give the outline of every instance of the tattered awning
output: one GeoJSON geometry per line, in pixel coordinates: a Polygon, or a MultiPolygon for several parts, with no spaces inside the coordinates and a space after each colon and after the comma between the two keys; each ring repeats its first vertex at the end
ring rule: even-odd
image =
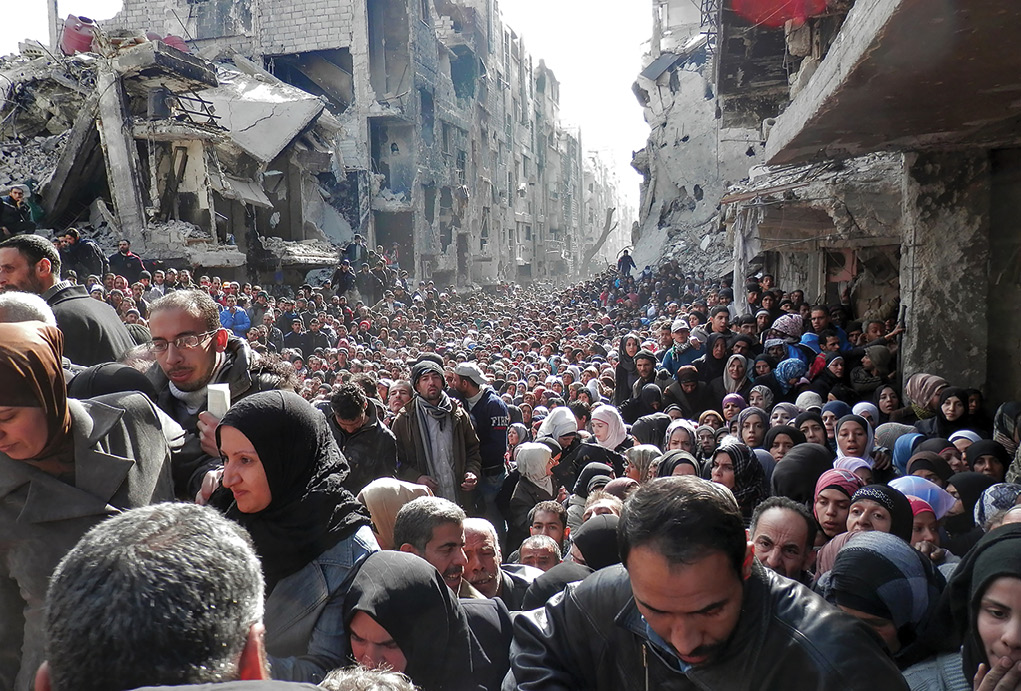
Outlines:
{"type": "Polygon", "coordinates": [[[678,52],[664,52],[644,69],[639,73],[644,78],[655,81],[664,73],[672,68],[677,64],[686,60],[697,51],[706,45],[709,37],[703,33],[695,36],[678,52]]]}
{"type": "Polygon", "coordinates": [[[273,208],[273,205],[258,182],[240,179],[228,175],[220,176],[212,175],[210,179],[210,185],[225,198],[264,208],[273,208]]]}

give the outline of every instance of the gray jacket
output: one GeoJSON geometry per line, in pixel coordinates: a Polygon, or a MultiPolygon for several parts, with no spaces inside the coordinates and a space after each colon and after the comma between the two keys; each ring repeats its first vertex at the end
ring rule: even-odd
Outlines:
{"type": "Polygon", "coordinates": [[[75,485],[70,485],[32,466],[0,454],[0,689],[32,690],[35,673],[43,659],[43,609],[49,577],[59,561],[88,529],[110,516],[127,509],[173,499],[169,449],[152,403],[143,394],[110,394],[85,401],[69,400],[74,443],[75,485]]]}

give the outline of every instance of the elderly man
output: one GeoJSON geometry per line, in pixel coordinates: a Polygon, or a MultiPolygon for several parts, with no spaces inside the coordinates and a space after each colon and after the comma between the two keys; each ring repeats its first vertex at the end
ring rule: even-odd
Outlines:
{"type": "Polygon", "coordinates": [[[808,571],[815,559],[814,545],[817,532],[817,523],[804,505],[782,496],[775,496],[767,499],[758,505],[752,515],[750,527],[751,540],[756,558],[765,566],[779,574],[808,585],[811,581],[811,575],[808,571]]]}
{"type": "Polygon", "coordinates": [[[166,503],[131,510],[96,526],[65,556],[55,572],[47,597],[46,619],[47,661],[36,674],[36,691],[106,691],[134,689],[142,686],[212,688],[223,682],[261,680],[254,684],[234,683],[225,686],[232,689],[316,689],[308,685],[268,681],[263,619],[264,583],[259,559],[246,532],[214,511],[189,504],[166,503]]]}
{"type": "Polygon", "coordinates": [[[474,495],[481,469],[479,442],[468,414],[460,404],[450,398],[444,390],[444,373],[442,367],[431,360],[423,360],[412,367],[412,385],[416,393],[415,397],[400,410],[391,427],[397,439],[398,455],[398,476],[402,479],[427,486],[437,495],[455,502],[466,510],[474,511],[474,495]]]}
{"type": "Polygon", "coordinates": [[[520,610],[525,592],[541,571],[530,566],[519,564],[511,564],[501,565],[502,555],[494,526],[483,518],[469,518],[464,521],[465,544],[464,551],[467,561],[464,574],[465,579],[485,597],[501,599],[509,610],[520,610]]]}
{"type": "Polygon", "coordinates": [[[59,281],[61,266],[60,256],[51,243],[37,235],[20,235],[0,243],[0,291],[16,290],[40,295],[54,311],[58,326],[64,335],[65,356],[77,365],[89,366],[117,360],[136,344],[113,308],[102,302],[91,299],[85,287],[69,281],[59,281]]]}
{"type": "Polygon", "coordinates": [[[549,536],[540,534],[531,536],[522,542],[519,552],[519,564],[530,566],[545,572],[562,562],[562,555],[560,546],[549,536]]]}
{"type": "Polygon", "coordinates": [[[664,478],[640,487],[629,499],[619,522],[619,547],[623,565],[604,568],[551,599],[542,610],[523,613],[516,619],[511,671],[504,683],[504,690],[563,689],[622,690],[656,688],[696,689],[800,689],[881,691],[907,688],[905,681],[866,625],[835,609],[811,591],[762,567],[755,561],[734,496],[720,486],[692,476],[664,478]]]}
{"type": "Polygon", "coordinates": [[[463,578],[466,564],[464,522],[467,516],[462,509],[454,503],[439,497],[419,497],[404,505],[399,511],[394,521],[393,540],[398,550],[411,553],[424,559],[435,567],[449,588],[461,597],[476,598],[484,597],[463,578]]]}

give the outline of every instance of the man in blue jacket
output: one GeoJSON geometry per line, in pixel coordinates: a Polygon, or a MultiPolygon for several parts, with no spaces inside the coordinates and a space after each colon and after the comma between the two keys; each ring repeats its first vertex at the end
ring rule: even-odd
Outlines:
{"type": "Polygon", "coordinates": [[[237,298],[233,295],[227,295],[225,299],[226,305],[220,313],[220,322],[223,327],[230,330],[237,336],[241,338],[246,338],[248,329],[251,327],[251,321],[246,311],[237,306],[237,298]]]}
{"type": "Polygon", "coordinates": [[[457,365],[452,378],[452,385],[469,411],[473,426],[479,439],[482,473],[478,496],[478,511],[492,523],[502,535],[505,530],[505,520],[496,505],[495,499],[506,478],[504,459],[507,449],[506,432],[509,425],[509,413],[506,405],[489,385],[489,380],[474,362],[464,362],[457,365]]]}

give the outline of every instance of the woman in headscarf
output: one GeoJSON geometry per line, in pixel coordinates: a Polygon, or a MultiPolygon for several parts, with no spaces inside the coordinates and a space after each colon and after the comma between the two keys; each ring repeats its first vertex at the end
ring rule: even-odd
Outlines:
{"type": "Polygon", "coordinates": [[[907,474],[907,464],[916,451],[918,446],[925,441],[924,435],[916,432],[912,432],[901,436],[895,442],[893,454],[893,460],[895,468],[902,474],[907,474]]]}
{"type": "MultiPolygon", "coordinates": [[[[985,535],[957,566],[935,614],[931,643],[938,655],[904,670],[904,677],[912,689],[961,689],[985,691],[994,687],[993,669],[998,677],[1021,661],[1018,647],[1013,643],[1018,614],[1016,604],[1021,598],[1021,525],[1009,525],[985,535]],[[1005,657],[1011,667],[1002,666],[1005,657]]],[[[996,688],[1016,688],[1016,684],[1004,687],[996,684],[996,688]]]]}
{"type": "Polygon", "coordinates": [[[962,455],[962,459],[967,448],[972,444],[983,439],[979,434],[972,430],[960,430],[950,435],[948,439],[958,450],[962,455]]]}
{"type": "Polygon", "coordinates": [[[821,412],[823,401],[820,395],[813,391],[802,391],[798,396],[794,404],[801,412],[808,411],[821,412]]]}
{"type": "Polygon", "coordinates": [[[879,416],[876,422],[876,428],[881,424],[889,422],[891,414],[901,408],[900,396],[895,386],[888,384],[883,384],[877,388],[874,393],[873,402],[879,412],[879,416]]]}
{"type": "Polygon", "coordinates": [[[736,393],[731,393],[723,396],[721,408],[725,423],[730,423],[742,410],[748,407],[748,405],[742,396],[736,393]]]}
{"type": "Polygon", "coordinates": [[[777,359],[765,354],[763,354],[756,357],[752,366],[754,375],[750,377],[754,383],[758,383],[757,380],[769,374],[774,370],[777,363],[777,359]]]}
{"type": "Polygon", "coordinates": [[[793,402],[802,390],[802,380],[807,373],[808,369],[804,361],[797,358],[789,358],[779,363],[773,373],[780,391],[781,398],[788,402],[793,402]]]}
{"type": "Polygon", "coordinates": [[[620,563],[617,539],[617,530],[619,517],[613,514],[600,514],[591,517],[572,534],[572,545],[569,555],[574,562],[590,568],[596,571],[620,563]]]}
{"type": "Polygon", "coordinates": [[[768,415],[761,409],[750,407],[741,411],[737,418],[737,435],[741,442],[751,448],[762,447],[769,424],[768,415]]]}
{"type": "Polygon", "coordinates": [[[817,543],[821,545],[847,531],[847,517],[852,497],[857,490],[865,486],[864,482],[857,475],[844,470],[829,470],[822,474],[816,484],[814,495],[813,513],[821,529],[817,543]]]}
{"type": "Polygon", "coordinates": [[[908,460],[906,476],[919,476],[936,484],[942,488],[946,487],[953,472],[950,466],[943,457],[930,451],[918,451],[908,460]]]}
{"type": "Polygon", "coordinates": [[[874,430],[878,424],[879,412],[877,407],[871,403],[863,401],[856,404],[852,407],[852,413],[865,419],[874,430]]]}
{"type": "Polygon", "coordinates": [[[759,502],[770,495],[763,469],[750,447],[740,443],[726,443],[715,451],[710,466],[711,480],[730,489],[740,507],[746,526],[750,521],[752,513],[759,502]]]}
{"type": "Polygon", "coordinates": [[[640,444],[625,451],[625,474],[640,484],[646,483],[657,475],[655,463],[663,453],[659,448],[650,444],[640,444]]]}
{"type": "Polygon", "coordinates": [[[488,673],[489,661],[471,630],[464,609],[435,568],[419,557],[404,552],[386,551],[368,556],[352,580],[346,600],[344,622],[348,631],[351,656],[354,661],[368,668],[388,669],[405,674],[421,691],[474,691],[479,688],[479,680],[488,673]]]}
{"type": "Polygon", "coordinates": [[[507,452],[505,455],[505,461],[514,461],[515,457],[515,451],[518,445],[531,441],[531,436],[527,427],[522,423],[513,423],[507,427],[507,452]]]}
{"type": "Polygon", "coordinates": [[[795,404],[787,402],[780,402],[775,405],[770,416],[770,426],[788,425],[790,421],[797,417],[801,412],[795,404]]]}
{"type": "Polygon", "coordinates": [[[1007,478],[1013,483],[1021,474],[1021,461],[1019,461],[1019,439],[1021,439],[1021,402],[1012,401],[1004,403],[997,409],[993,422],[993,440],[1001,444],[1013,460],[1007,473],[1007,478]]]}
{"type": "Polygon", "coordinates": [[[577,480],[572,493],[568,500],[567,508],[568,516],[568,526],[572,531],[581,525],[586,501],[589,495],[589,484],[595,478],[601,476],[606,477],[607,481],[615,476],[615,471],[610,465],[598,462],[592,462],[584,466],[578,474],[577,480]]]}
{"type": "Polygon", "coordinates": [[[628,436],[624,421],[614,406],[601,405],[591,410],[591,422],[594,438],[599,446],[619,454],[632,446],[627,444],[628,436]]]}
{"type": "Polygon", "coordinates": [[[837,448],[836,443],[836,424],[838,420],[853,413],[851,407],[842,401],[829,401],[822,408],[821,415],[827,435],[827,444],[836,452],[837,448]]]}
{"type": "Polygon", "coordinates": [[[898,538],[880,531],[855,534],[838,553],[832,568],[819,581],[818,590],[827,601],[861,620],[878,634],[892,658],[903,668],[919,660],[919,634],[924,630],[938,603],[946,582],[930,560],[898,538]]]}
{"type": "Polygon", "coordinates": [[[907,380],[904,390],[907,406],[890,414],[890,421],[910,424],[933,417],[939,405],[939,393],[949,385],[943,377],[922,373],[916,373],[907,380]]]}
{"type": "Polygon", "coordinates": [[[779,464],[781,460],[785,459],[787,454],[799,444],[804,444],[806,440],[803,434],[794,427],[788,425],[772,426],[767,432],[762,447],[770,454],[774,462],[779,464]]]}
{"type": "Polygon", "coordinates": [[[663,441],[662,447],[664,451],[681,450],[691,453],[695,453],[697,444],[696,439],[696,431],[689,420],[679,419],[670,423],[666,430],[663,441]]]}
{"type": "Polygon", "coordinates": [[[843,355],[838,352],[827,352],[824,357],[825,366],[818,372],[812,380],[809,389],[825,399],[836,385],[846,385],[847,381],[845,374],[845,361],[843,355]]]}
{"type": "Polygon", "coordinates": [[[835,424],[835,436],[837,444],[837,457],[843,456],[860,458],[871,461],[873,448],[874,437],[870,424],[858,415],[846,415],[835,424]]]}
{"type": "Polygon", "coordinates": [[[344,486],[349,469],[322,414],[296,393],[285,391],[267,391],[244,397],[227,411],[216,430],[216,441],[224,464],[222,486],[232,494],[218,493],[227,515],[248,530],[261,560],[266,581],[266,646],[275,678],[311,682],[340,665],[345,633],[338,625],[349,574],[359,560],[378,548],[371,530],[368,512],[344,486]],[[296,615],[295,603],[301,603],[301,616],[296,615]],[[336,656],[321,653],[332,650],[336,656]]]}
{"type": "Polygon", "coordinates": [[[424,496],[433,496],[433,492],[426,486],[403,481],[395,478],[385,477],[372,481],[360,491],[356,498],[369,510],[372,530],[380,549],[391,550],[397,548],[393,543],[393,528],[397,513],[406,504],[416,498],[424,496]]]}
{"type": "Polygon", "coordinates": [[[728,359],[727,354],[727,335],[713,332],[709,335],[706,342],[704,354],[693,362],[698,372],[700,381],[709,385],[723,375],[728,359]]]}
{"type": "Polygon", "coordinates": [[[952,553],[960,555],[967,553],[983,534],[982,529],[975,524],[975,507],[979,500],[983,491],[996,483],[988,476],[970,471],[952,475],[946,489],[957,500],[944,519],[944,527],[948,537],[946,546],[952,553]]]}
{"type": "Polygon", "coordinates": [[[773,390],[764,385],[758,384],[751,388],[748,399],[749,405],[760,408],[767,412],[772,409],[774,402],[774,397],[773,390]]]}
{"type": "MultiPolygon", "coordinates": [[[[826,431],[820,412],[807,411],[798,415],[794,420],[793,425],[805,436],[806,442],[822,445],[829,449],[826,431]]],[[[832,449],[830,449],[831,459],[833,455],[832,449]]]]}
{"type": "Polygon", "coordinates": [[[716,430],[712,427],[708,425],[700,425],[696,430],[696,440],[697,444],[695,452],[695,457],[703,466],[707,464],[717,446],[716,430]]]}
{"type": "Polygon", "coordinates": [[[660,456],[656,462],[657,471],[656,477],[668,477],[678,475],[690,475],[701,476],[702,470],[702,466],[689,451],[679,450],[668,451],[660,456]]]}
{"type": "Polygon", "coordinates": [[[771,477],[772,495],[777,496],[785,496],[808,507],[812,505],[816,484],[823,473],[831,468],[832,453],[826,448],[817,444],[805,443],[797,445],[784,456],[782,463],[778,463],[771,477]]]}
{"type": "Polygon", "coordinates": [[[139,393],[114,393],[87,400],[68,399],[62,367],[63,335],[57,328],[37,322],[0,323],[0,518],[0,561],[4,575],[0,580],[0,618],[5,653],[0,660],[0,677],[8,688],[28,689],[44,657],[42,614],[49,579],[58,562],[88,529],[118,512],[174,498],[170,451],[152,400],[139,393]]]}
{"type": "Polygon", "coordinates": [[[742,400],[747,401],[752,385],[748,376],[748,360],[744,355],[734,354],[727,359],[726,366],[721,377],[711,382],[711,390],[715,398],[722,399],[728,394],[738,394],[742,400]]]}
{"type": "Polygon", "coordinates": [[[998,482],[1003,482],[1005,478],[1005,473],[1010,461],[1007,451],[998,443],[992,440],[981,440],[968,447],[965,455],[967,463],[973,471],[987,475],[998,482]]]}
{"type": "Polygon", "coordinates": [[[871,463],[863,459],[852,457],[840,457],[833,462],[833,468],[847,471],[856,474],[862,479],[865,484],[874,484],[874,476],[871,463]]]}
{"type": "Polygon", "coordinates": [[[641,348],[641,339],[637,334],[629,333],[620,338],[618,353],[618,361],[615,368],[613,405],[621,405],[631,397],[634,384],[638,380],[638,375],[634,357],[641,348]]]}
{"type": "Polygon", "coordinates": [[[1021,484],[1005,483],[998,483],[992,485],[983,491],[974,509],[975,524],[987,532],[998,526],[1005,512],[1014,506],[1021,495],[1021,484]]]}
{"type": "Polygon", "coordinates": [[[933,417],[914,423],[919,432],[930,437],[948,438],[953,432],[971,427],[971,417],[968,411],[966,390],[958,387],[946,387],[939,394],[939,404],[933,417]]]}
{"type": "Polygon", "coordinates": [[[926,502],[932,509],[937,519],[942,519],[953,507],[957,500],[943,488],[927,479],[917,476],[904,476],[893,479],[888,486],[897,490],[909,498],[916,497],[926,502]]]}
{"type": "Polygon", "coordinates": [[[509,514],[507,541],[507,545],[518,546],[529,534],[528,515],[532,508],[540,502],[553,500],[557,497],[559,484],[553,479],[552,470],[557,463],[552,457],[550,446],[543,444],[526,442],[518,447],[517,458],[517,466],[520,476],[509,502],[509,514]]]}
{"type": "Polygon", "coordinates": [[[874,484],[860,488],[852,495],[847,520],[847,529],[848,533],[863,532],[875,530],[892,534],[906,542],[910,542],[912,531],[912,510],[906,496],[901,492],[889,486],[874,484]]]}

